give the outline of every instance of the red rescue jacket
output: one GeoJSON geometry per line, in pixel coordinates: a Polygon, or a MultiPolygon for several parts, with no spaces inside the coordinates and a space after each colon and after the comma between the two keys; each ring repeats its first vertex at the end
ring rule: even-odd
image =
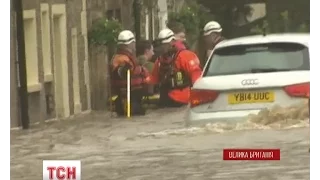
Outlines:
{"type": "MultiPolygon", "coordinates": [[[[182,42],[178,41],[176,41],[174,45],[177,50],[177,54],[173,56],[174,58],[172,63],[174,67],[175,71],[179,71],[184,73],[184,75],[188,77],[190,81],[190,86],[182,88],[169,90],[168,96],[175,101],[178,102],[185,104],[188,104],[190,95],[190,88],[196,80],[200,77],[202,73],[202,69],[200,67],[200,62],[197,56],[194,52],[191,51],[186,49],[182,42]]],[[[165,58],[161,57],[156,60],[151,76],[151,82],[156,84],[160,83],[161,76],[160,67],[162,63],[163,65],[163,61],[168,61],[168,59],[163,59],[165,58]]]]}
{"type": "Polygon", "coordinates": [[[119,89],[122,91],[126,91],[127,87],[127,70],[130,69],[131,75],[131,80],[130,78],[131,86],[131,90],[139,89],[144,88],[146,83],[149,76],[149,73],[147,69],[142,66],[137,64],[136,58],[129,52],[125,50],[119,50],[113,58],[112,64],[111,77],[111,81],[114,91],[118,91],[119,89]]]}

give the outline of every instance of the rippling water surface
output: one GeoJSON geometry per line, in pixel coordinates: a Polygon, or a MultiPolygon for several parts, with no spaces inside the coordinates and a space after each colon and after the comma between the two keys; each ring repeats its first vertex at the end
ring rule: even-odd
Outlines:
{"type": "Polygon", "coordinates": [[[52,122],[42,125],[38,125],[27,131],[11,131],[11,179],[22,180],[33,180],[42,179],[42,159],[80,159],[82,163],[82,179],[87,180],[93,179],[100,180],[203,180],[207,179],[244,180],[305,180],[310,179],[309,172],[309,130],[308,109],[305,104],[288,108],[275,107],[271,110],[262,110],[260,114],[248,117],[247,121],[235,123],[214,123],[199,127],[185,128],[183,120],[186,108],[154,110],[143,117],[135,117],[130,120],[125,119],[111,118],[109,114],[96,113],[71,120],[52,122]],[[281,161],[222,161],[222,152],[223,148],[281,148],[281,161]]]}

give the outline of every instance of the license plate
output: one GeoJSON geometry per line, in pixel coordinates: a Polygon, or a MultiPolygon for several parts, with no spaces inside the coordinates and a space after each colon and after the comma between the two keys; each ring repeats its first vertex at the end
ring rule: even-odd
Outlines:
{"type": "Polygon", "coordinates": [[[228,103],[231,104],[241,104],[258,103],[265,103],[272,102],[276,99],[275,98],[274,92],[266,91],[268,92],[246,92],[232,93],[228,95],[228,103]]]}

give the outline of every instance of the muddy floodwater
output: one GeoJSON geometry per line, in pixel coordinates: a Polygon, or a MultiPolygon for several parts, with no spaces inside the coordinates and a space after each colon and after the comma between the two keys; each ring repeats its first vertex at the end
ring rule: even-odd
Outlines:
{"type": "Polygon", "coordinates": [[[199,127],[184,128],[184,122],[185,108],[155,110],[142,117],[135,117],[130,120],[110,117],[108,113],[95,113],[70,120],[51,122],[35,126],[27,131],[11,130],[11,180],[42,180],[42,160],[55,159],[70,159],[81,160],[82,166],[82,180],[89,180],[204,180],[208,179],[221,180],[310,180],[309,132],[308,108],[304,105],[298,107],[284,108],[276,107],[270,111],[263,111],[257,116],[249,116],[246,122],[230,123],[214,123],[199,127]],[[281,148],[281,161],[222,161],[222,152],[224,148],[281,148]]]}

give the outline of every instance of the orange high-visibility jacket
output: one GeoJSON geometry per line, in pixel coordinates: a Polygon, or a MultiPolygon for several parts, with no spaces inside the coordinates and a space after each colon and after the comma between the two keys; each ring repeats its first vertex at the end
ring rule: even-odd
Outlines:
{"type": "MultiPolygon", "coordinates": [[[[192,84],[201,76],[202,72],[199,59],[195,53],[189,50],[181,50],[176,57],[175,61],[175,65],[177,70],[181,70],[187,73],[186,75],[188,76],[192,83],[192,84]]],[[[179,89],[174,89],[170,91],[169,92],[169,97],[175,101],[178,102],[185,104],[188,104],[190,95],[190,87],[185,87],[187,88],[179,89]]],[[[155,84],[159,83],[159,74],[160,60],[158,59],[155,63],[151,76],[151,82],[155,84]]]]}

